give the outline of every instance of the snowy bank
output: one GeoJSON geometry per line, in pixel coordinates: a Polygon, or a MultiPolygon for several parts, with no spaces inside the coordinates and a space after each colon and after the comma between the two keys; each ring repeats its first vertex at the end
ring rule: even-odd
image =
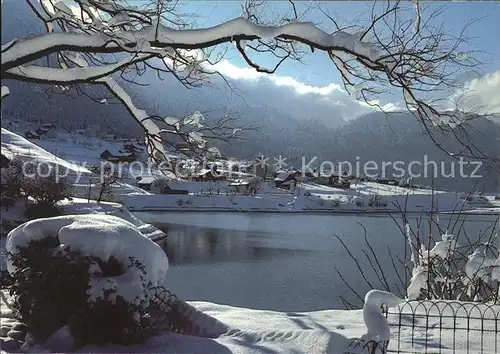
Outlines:
{"type": "MultiPolygon", "coordinates": [[[[299,313],[266,311],[234,307],[205,302],[188,302],[195,310],[189,316],[198,318],[197,323],[202,327],[210,326],[211,330],[223,329],[224,333],[216,338],[183,335],[167,332],[159,333],[141,345],[129,346],[108,345],[103,347],[91,346],[80,348],[77,352],[86,353],[179,353],[193,354],[236,353],[242,354],[263,353],[345,354],[345,346],[353,338],[360,338],[367,332],[363,317],[363,310],[327,310],[299,313]],[[219,324],[215,323],[210,318],[217,320],[219,324]],[[221,322],[225,328],[219,328],[221,322]],[[200,311],[207,316],[200,316],[200,311]]],[[[423,352],[427,341],[427,347],[438,350],[444,354],[449,353],[464,354],[470,352],[496,353],[495,344],[498,348],[498,334],[493,331],[485,331],[484,336],[472,335],[466,336],[464,331],[453,332],[452,328],[467,328],[467,321],[472,328],[481,328],[481,320],[463,318],[457,319],[445,318],[462,306],[477,307],[480,312],[486,305],[467,303],[436,302],[430,312],[437,317],[430,317],[426,327],[426,317],[415,317],[415,329],[411,328],[413,312],[409,310],[408,304],[413,304],[415,308],[418,302],[409,302],[389,310],[388,322],[391,332],[391,338],[388,349],[393,351],[398,349],[402,352],[423,352]],[[401,320],[404,326],[398,329],[401,320]],[[439,317],[440,311],[444,317],[439,317]]],[[[8,306],[1,305],[1,325],[0,336],[7,341],[6,333],[15,326],[16,322],[8,306]]],[[[347,352],[356,353],[367,353],[353,347],[347,352]]],[[[425,307],[415,312],[422,315],[425,307]]],[[[4,353],[8,353],[12,351],[2,347],[4,353]]],[[[427,309],[434,303],[428,302],[427,309]]],[[[490,317],[488,323],[494,324],[490,317]]]]}
{"type": "Polygon", "coordinates": [[[196,212],[205,211],[238,212],[317,213],[381,213],[406,211],[415,213],[428,212],[452,212],[469,209],[469,205],[463,201],[454,193],[422,190],[411,192],[405,189],[397,187],[379,186],[374,183],[362,183],[348,190],[316,185],[302,185],[293,193],[262,193],[255,196],[218,194],[208,195],[128,195],[123,197],[123,204],[132,212],[163,211],[177,211],[196,212]]]}

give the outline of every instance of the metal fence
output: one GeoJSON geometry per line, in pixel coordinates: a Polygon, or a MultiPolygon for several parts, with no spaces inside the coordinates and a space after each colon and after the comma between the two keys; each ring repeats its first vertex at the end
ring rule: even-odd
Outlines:
{"type": "Polygon", "coordinates": [[[163,287],[160,286],[150,289],[152,296],[150,305],[147,312],[151,315],[150,323],[150,327],[153,332],[167,330],[172,332],[201,337],[212,338],[216,338],[227,331],[227,326],[215,319],[203,313],[177,297],[169,291],[163,287]]]}
{"type": "Polygon", "coordinates": [[[450,301],[411,301],[401,305],[398,309],[389,309],[386,313],[391,330],[391,340],[387,352],[392,353],[458,353],[489,354],[500,353],[499,333],[500,305],[492,305],[477,303],[450,301]]]}

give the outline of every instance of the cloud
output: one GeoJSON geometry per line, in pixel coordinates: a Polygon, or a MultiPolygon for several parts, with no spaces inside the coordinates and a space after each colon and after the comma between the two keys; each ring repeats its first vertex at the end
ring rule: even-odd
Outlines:
{"type": "MultiPolygon", "coordinates": [[[[244,86],[246,84],[254,84],[258,85],[259,89],[266,93],[266,101],[276,100],[275,107],[281,103],[281,107],[276,107],[284,110],[293,111],[300,107],[299,112],[312,111],[308,116],[315,116],[314,109],[317,112],[322,111],[322,115],[326,115],[329,110],[330,114],[346,119],[350,119],[355,118],[361,115],[375,111],[377,108],[369,105],[365,102],[356,100],[353,96],[350,96],[338,83],[332,83],[322,86],[316,86],[312,84],[302,82],[290,76],[281,76],[274,74],[259,73],[255,69],[247,67],[239,67],[233,64],[228,60],[225,59],[211,66],[211,69],[218,71],[227,78],[237,81],[244,86]]],[[[394,103],[381,103],[378,99],[372,102],[378,104],[386,111],[392,111],[400,109],[398,105],[394,103]]],[[[251,85],[252,89],[257,86],[251,85]]]]}
{"type": "Polygon", "coordinates": [[[234,65],[227,60],[224,59],[212,66],[213,69],[217,70],[224,75],[233,79],[242,80],[240,79],[249,80],[257,80],[263,78],[270,80],[272,82],[277,86],[283,86],[292,88],[299,94],[303,94],[314,93],[319,95],[326,96],[336,91],[346,93],[341,87],[340,85],[334,83],[324,86],[314,86],[304,83],[298,81],[294,78],[289,76],[280,76],[273,74],[267,74],[258,72],[254,69],[249,67],[241,68],[234,65]]]}
{"type": "Polygon", "coordinates": [[[480,78],[474,79],[467,82],[462,89],[456,91],[451,97],[453,102],[458,102],[460,108],[477,111],[480,113],[491,114],[500,114],[500,70],[486,75],[480,78]]]}

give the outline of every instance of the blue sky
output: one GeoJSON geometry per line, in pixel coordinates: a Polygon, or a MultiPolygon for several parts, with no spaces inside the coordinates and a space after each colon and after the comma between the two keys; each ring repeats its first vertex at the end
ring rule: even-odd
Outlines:
{"type": "MultiPolygon", "coordinates": [[[[481,18],[480,22],[475,23],[467,32],[468,36],[473,38],[471,49],[483,51],[487,53],[477,53],[483,61],[492,63],[484,68],[487,73],[500,69],[500,44],[498,46],[500,30],[500,3],[495,1],[485,1],[479,2],[422,2],[424,9],[423,16],[444,5],[446,11],[435,20],[445,23],[447,30],[458,34],[464,24],[475,19],[481,18]]],[[[316,85],[327,85],[333,81],[338,82],[339,76],[326,54],[317,52],[304,58],[307,66],[290,61],[281,67],[278,73],[279,75],[290,76],[305,80],[316,85]]],[[[193,1],[181,2],[183,10],[197,14],[195,18],[198,25],[202,27],[215,25],[231,18],[241,15],[242,1],[215,0],[211,1],[193,1]]],[[[342,2],[333,1],[329,2],[322,2],[321,6],[327,9],[332,14],[336,14],[340,20],[350,24],[359,17],[365,18],[372,6],[372,2],[356,1],[350,1],[342,2]]],[[[265,6],[270,12],[275,11],[283,12],[290,11],[290,5],[285,1],[269,1],[265,6]]],[[[315,11],[306,15],[305,20],[326,24],[328,20],[322,14],[315,11]]],[[[247,66],[237,53],[232,52],[230,62],[240,67],[247,66]]],[[[298,10],[307,6],[305,1],[297,1],[298,10]]],[[[262,63],[272,63],[264,58],[262,63]]]]}

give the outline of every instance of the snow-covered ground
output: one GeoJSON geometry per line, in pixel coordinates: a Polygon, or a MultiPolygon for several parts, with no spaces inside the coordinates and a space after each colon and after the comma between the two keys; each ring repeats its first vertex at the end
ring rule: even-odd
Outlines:
{"type": "MultiPolygon", "coordinates": [[[[7,158],[11,159],[17,156],[28,159],[42,162],[46,162],[52,165],[58,165],[67,168],[75,173],[79,173],[83,175],[87,175],[91,172],[86,168],[78,164],[69,162],[47,151],[41,147],[22,137],[6,129],[2,128],[1,131],[1,148],[2,152],[7,158]]],[[[65,151],[64,147],[61,151],[65,151]]]]}
{"type": "MultiPolygon", "coordinates": [[[[131,346],[108,345],[103,347],[86,346],[76,351],[82,353],[198,353],[202,354],[227,353],[292,353],[323,354],[368,353],[366,349],[349,347],[354,338],[361,338],[367,331],[363,316],[363,310],[327,310],[301,313],[265,311],[234,307],[205,302],[188,302],[198,311],[189,311],[193,322],[198,325],[198,335],[184,335],[167,332],[160,333],[147,340],[144,344],[131,346]],[[218,333],[223,333],[216,338],[208,338],[201,333],[218,333]]],[[[389,308],[388,322],[390,331],[389,351],[399,350],[403,353],[415,353],[424,352],[427,341],[427,352],[454,353],[458,354],[473,353],[496,354],[499,349],[500,335],[495,329],[496,322],[493,316],[498,316],[500,306],[496,306],[489,310],[482,304],[438,302],[425,304],[425,308],[430,308],[430,316],[427,325],[423,305],[416,311],[417,316],[413,317],[408,305],[417,306],[416,301],[389,308]],[[451,315],[460,307],[469,310],[473,307],[485,314],[485,320],[461,318],[454,319],[451,315]],[[476,330],[485,329],[483,335],[478,331],[466,331],[467,325],[476,330]],[[403,326],[398,330],[400,320],[403,326]],[[412,320],[416,326],[412,330],[412,320]]],[[[5,341],[7,332],[17,323],[7,305],[1,304],[1,326],[0,335],[5,341]]],[[[47,348],[37,347],[33,351],[38,352],[47,348]]],[[[2,353],[12,352],[2,349],[2,353]]]]}
{"type": "MultiPolygon", "coordinates": [[[[361,182],[348,189],[342,189],[313,184],[301,184],[293,193],[272,193],[270,186],[265,187],[265,192],[255,196],[233,195],[226,195],[220,183],[220,194],[184,195],[164,195],[124,196],[123,202],[132,212],[149,211],[199,211],[270,212],[295,213],[299,212],[360,213],[366,212],[375,213],[398,212],[402,210],[409,212],[454,212],[470,210],[471,206],[462,200],[457,193],[440,191],[420,190],[415,190],[369,182],[361,182]]],[[[175,185],[182,183],[182,187],[187,188],[190,192],[194,189],[199,189],[202,182],[176,182],[175,185]]],[[[205,186],[217,193],[218,186],[213,183],[206,183],[205,186]]],[[[494,212],[499,212],[494,209],[482,209],[483,213],[494,212]]]]}

